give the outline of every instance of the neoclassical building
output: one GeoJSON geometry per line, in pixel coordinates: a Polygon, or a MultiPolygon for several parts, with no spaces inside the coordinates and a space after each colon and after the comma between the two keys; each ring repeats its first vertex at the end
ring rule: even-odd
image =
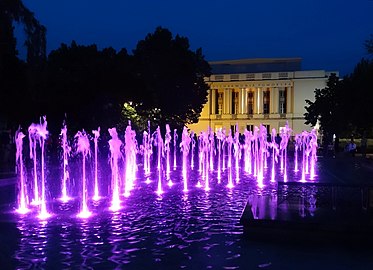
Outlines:
{"type": "Polygon", "coordinates": [[[208,101],[204,106],[198,123],[187,126],[196,133],[207,130],[209,126],[214,130],[224,127],[235,131],[237,124],[240,133],[243,133],[245,129],[252,130],[254,126],[265,125],[269,133],[275,127],[277,131],[288,122],[294,133],[299,133],[304,130],[308,130],[312,128],[304,124],[304,118],[306,99],[314,100],[314,92],[316,88],[324,88],[330,74],[339,72],[329,72],[322,70],[301,70],[301,58],[277,58],[273,59],[250,59],[210,62],[212,69],[212,75],[204,80],[209,84],[208,101]]]}

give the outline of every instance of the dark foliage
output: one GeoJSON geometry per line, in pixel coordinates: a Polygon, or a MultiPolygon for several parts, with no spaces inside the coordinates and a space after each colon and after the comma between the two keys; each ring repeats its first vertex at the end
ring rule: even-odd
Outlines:
{"type": "Polygon", "coordinates": [[[177,35],[173,38],[172,33],[166,29],[158,27],[153,34],[148,34],[144,40],[139,41],[134,52],[134,57],[136,74],[140,83],[137,90],[138,95],[135,101],[143,103],[143,110],[160,109],[161,119],[162,124],[169,123],[174,126],[182,126],[188,123],[193,123],[197,121],[200,115],[203,105],[207,100],[208,85],[204,81],[204,77],[210,75],[210,66],[204,59],[201,48],[194,52],[189,49],[189,42],[187,38],[177,35]]]}
{"type": "Polygon", "coordinates": [[[30,120],[30,112],[37,106],[35,102],[39,78],[40,72],[45,62],[45,56],[46,41],[45,36],[46,30],[34,16],[32,12],[25,7],[22,1],[18,0],[1,0],[0,3],[0,95],[0,118],[8,123],[8,128],[13,129],[19,124],[23,124],[30,120]],[[25,45],[27,49],[27,63],[17,59],[16,40],[14,36],[14,23],[19,23],[23,26],[26,40],[25,45]]]}

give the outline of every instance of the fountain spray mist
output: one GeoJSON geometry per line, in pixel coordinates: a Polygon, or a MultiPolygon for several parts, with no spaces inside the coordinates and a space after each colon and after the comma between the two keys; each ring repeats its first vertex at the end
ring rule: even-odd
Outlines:
{"type": "Polygon", "coordinates": [[[116,129],[117,128],[109,128],[108,131],[111,137],[111,138],[108,143],[109,143],[110,155],[111,176],[111,191],[112,197],[110,210],[114,211],[118,211],[120,208],[120,201],[119,192],[120,188],[119,177],[119,167],[118,163],[120,159],[124,159],[120,149],[122,145],[122,143],[118,136],[116,129]]]}
{"type": "Polygon", "coordinates": [[[97,130],[92,130],[92,132],[94,135],[94,147],[95,165],[94,184],[94,194],[93,198],[94,200],[98,200],[100,199],[99,192],[98,173],[98,139],[100,136],[100,128],[99,126],[97,130]]]}
{"type": "Polygon", "coordinates": [[[27,207],[28,203],[28,198],[26,182],[24,170],[23,157],[22,153],[23,147],[23,138],[26,136],[21,132],[19,128],[16,133],[16,162],[18,170],[18,178],[19,176],[18,187],[19,192],[18,195],[18,207],[16,211],[21,214],[25,214],[30,211],[27,207]]]}
{"type": "Polygon", "coordinates": [[[67,193],[67,183],[69,179],[68,163],[68,159],[70,154],[71,148],[68,143],[67,134],[67,127],[65,122],[64,120],[60,135],[61,142],[61,146],[63,151],[63,157],[62,155],[63,163],[63,176],[61,190],[61,201],[66,202],[70,199],[67,193]]]}
{"type": "Polygon", "coordinates": [[[89,140],[85,131],[80,132],[79,130],[75,136],[77,149],[77,153],[81,153],[82,155],[82,192],[81,209],[79,215],[78,213],[78,217],[83,218],[88,218],[91,214],[91,213],[88,208],[87,200],[88,200],[87,188],[86,167],[86,160],[87,158],[90,154],[90,144],[89,140]]]}

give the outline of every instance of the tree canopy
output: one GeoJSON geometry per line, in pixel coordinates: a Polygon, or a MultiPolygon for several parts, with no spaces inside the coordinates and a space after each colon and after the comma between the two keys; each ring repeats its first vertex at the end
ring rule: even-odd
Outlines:
{"type": "Polygon", "coordinates": [[[315,101],[306,100],[307,106],[305,107],[306,111],[305,116],[306,124],[314,126],[318,120],[326,142],[330,142],[332,135],[348,137],[352,135],[363,136],[372,136],[373,124],[371,120],[373,117],[373,111],[371,107],[373,103],[373,93],[371,90],[373,86],[373,60],[363,59],[356,65],[354,70],[350,75],[346,76],[341,80],[333,74],[329,79],[325,88],[315,90],[315,101]]]}
{"type": "Polygon", "coordinates": [[[189,123],[197,122],[204,104],[207,100],[208,87],[203,78],[210,75],[210,67],[204,57],[200,48],[195,51],[191,50],[188,38],[177,35],[174,37],[169,30],[160,27],[139,41],[131,56],[124,48],[118,52],[112,48],[98,49],[96,45],[79,45],[74,41],[69,45],[63,44],[45,57],[46,42],[45,37],[46,30],[20,0],[2,0],[0,4],[0,81],[2,106],[0,112],[13,122],[24,123],[35,120],[42,115],[47,115],[48,122],[59,127],[66,116],[73,128],[95,129],[98,125],[103,128],[117,125],[130,119],[137,120],[139,129],[148,120],[160,125],[167,123],[177,128],[189,123]],[[23,62],[17,58],[16,44],[13,23],[22,23],[26,35],[27,61],[23,62]]]}
{"type": "Polygon", "coordinates": [[[368,133],[366,134],[372,133],[373,124],[371,120],[373,117],[373,111],[371,107],[373,103],[373,61],[368,59],[362,59],[356,66],[351,74],[344,79],[346,89],[345,102],[346,106],[345,107],[346,116],[348,114],[355,132],[359,134],[368,133]]]}
{"type": "Polygon", "coordinates": [[[343,130],[345,123],[341,121],[344,116],[343,109],[344,111],[344,90],[343,85],[334,72],[328,79],[326,87],[322,89],[315,89],[315,101],[306,100],[306,107],[305,105],[306,113],[304,114],[306,122],[306,124],[313,126],[318,122],[321,130],[326,140],[326,142],[330,142],[334,133],[338,137],[343,130]]]}
{"type": "Polygon", "coordinates": [[[118,125],[120,121],[126,125],[129,119],[134,121],[133,125],[142,131],[147,125],[148,120],[157,125],[163,125],[167,123],[176,127],[197,121],[203,106],[207,99],[208,86],[204,81],[204,77],[210,75],[210,66],[204,59],[200,48],[194,52],[190,50],[188,39],[180,36],[173,37],[170,31],[159,27],[152,34],[148,34],[144,40],[139,41],[132,55],[129,55],[125,49],[117,52],[112,48],[98,49],[96,45],[82,46],[73,41],[70,46],[63,44],[49,54],[45,71],[45,87],[38,100],[41,100],[42,114],[46,114],[56,122],[61,123],[62,119],[66,114],[70,122],[76,127],[91,129],[99,125],[103,128],[118,125]]]}
{"type": "Polygon", "coordinates": [[[96,128],[99,124],[103,128],[115,125],[120,119],[121,104],[130,97],[130,90],[128,87],[131,83],[129,71],[129,56],[126,50],[123,49],[117,53],[113,48],[106,48],[100,51],[96,45],[82,46],[73,41],[70,46],[63,44],[58,49],[51,52],[48,57],[45,78],[46,76],[46,86],[43,94],[40,98],[43,102],[44,113],[52,117],[56,122],[61,123],[66,114],[70,122],[76,127],[89,129],[96,128]]]}
{"type": "Polygon", "coordinates": [[[138,94],[136,101],[142,103],[142,109],[146,111],[156,109],[160,110],[161,122],[179,126],[189,123],[197,122],[203,107],[203,104],[207,102],[208,85],[204,81],[204,76],[209,76],[211,71],[208,62],[204,60],[201,49],[197,49],[195,52],[191,50],[188,39],[177,35],[173,38],[172,33],[166,29],[158,27],[153,34],[148,34],[144,40],[139,41],[133,53],[134,57],[136,75],[140,83],[137,90],[138,94]]]}
{"type": "Polygon", "coordinates": [[[32,71],[41,67],[45,61],[46,53],[46,37],[45,39],[46,30],[44,26],[40,24],[31,11],[25,7],[21,0],[0,0],[0,90],[0,99],[2,103],[0,107],[0,117],[4,118],[6,116],[9,123],[21,123],[26,119],[25,112],[28,112],[33,106],[32,102],[33,98],[34,84],[33,82],[34,78],[32,71]],[[16,39],[14,35],[14,23],[18,23],[23,26],[26,40],[25,45],[27,49],[27,62],[22,61],[17,57],[18,53],[16,49],[16,39]]]}

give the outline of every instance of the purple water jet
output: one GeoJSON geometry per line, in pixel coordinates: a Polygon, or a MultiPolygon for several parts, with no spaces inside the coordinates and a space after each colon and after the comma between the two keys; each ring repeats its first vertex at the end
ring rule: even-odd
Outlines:
{"type": "Polygon", "coordinates": [[[189,153],[191,139],[187,129],[186,127],[183,128],[182,137],[182,142],[180,143],[180,147],[181,151],[183,154],[183,158],[182,171],[184,187],[183,191],[186,192],[188,191],[187,176],[187,157],[189,153]]]}
{"type": "Polygon", "coordinates": [[[124,194],[127,198],[130,194],[131,189],[132,190],[134,186],[134,182],[136,178],[137,167],[137,163],[136,156],[138,152],[137,146],[136,133],[131,127],[131,123],[130,120],[125,132],[125,187],[124,194]]]}
{"type": "Polygon", "coordinates": [[[74,137],[76,140],[76,145],[77,147],[76,152],[82,154],[82,192],[81,207],[80,212],[77,217],[84,218],[88,218],[91,214],[90,210],[89,212],[87,201],[88,201],[87,181],[86,174],[86,160],[87,158],[90,154],[90,144],[89,140],[85,131],[83,130],[82,132],[78,131],[76,135],[74,137]]]}
{"type": "Polygon", "coordinates": [[[16,211],[21,214],[25,214],[30,211],[27,206],[28,206],[28,196],[26,182],[24,170],[23,157],[22,153],[23,147],[23,138],[26,136],[19,130],[18,129],[15,136],[16,138],[16,162],[19,173],[18,194],[18,207],[16,211]]]}
{"type": "Polygon", "coordinates": [[[97,200],[96,201],[100,199],[99,191],[98,174],[98,139],[100,136],[100,128],[99,126],[97,130],[92,130],[92,132],[94,135],[94,148],[95,162],[94,167],[95,165],[94,182],[94,193],[93,200],[97,200]]]}
{"type": "Polygon", "coordinates": [[[117,133],[116,128],[109,128],[108,131],[111,137],[109,141],[110,156],[111,176],[111,196],[112,194],[111,205],[110,210],[114,211],[118,211],[120,208],[120,201],[119,192],[120,188],[119,177],[119,165],[118,163],[120,159],[123,159],[123,156],[121,152],[122,141],[118,138],[118,134],[117,133]]]}
{"type": "Polygon", "coordinates": [[[174,150],[173,148],[174,152],[173,165],[173,169],[176,170],[177,164],[177,160],[176,156],[177,150],[177,142],[178,138],[177,129],[174,129],[174,134],[173,138],[174,144],[174,150]]]}
{"type": "Polygon", "coordinates": [[[61,145],[63,151],[62,155],[63,169],[63,174],[61,190],[61,201],[66,202],[70,199],[67,193],[67,183],[69,179],[68,163],[68,159],[70,154],[71,148],[68,143],[67,136],[67,127],[65,121],[64,123],[60,133],[61,145]]]}
{"type": "Polygon", "coordinates": [[[157,159],[158,179],[158,183],[157,192],[159,195],[163,193],[162,186],[161,170],[162,168],[162,159],[164,156],[164,143],[161,134],[160,127],[158,126],[156,131],[154,134],[154,142],[155,146],[157,146],[157,159]]]}

